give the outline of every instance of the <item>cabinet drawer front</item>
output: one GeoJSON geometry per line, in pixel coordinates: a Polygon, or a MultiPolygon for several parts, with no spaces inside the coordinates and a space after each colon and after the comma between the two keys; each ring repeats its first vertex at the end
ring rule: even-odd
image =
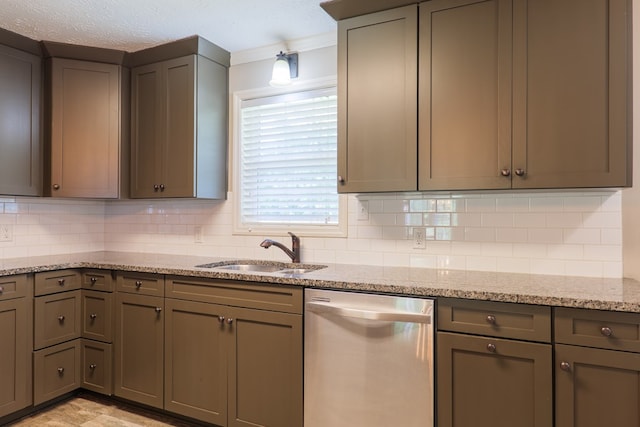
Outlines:
{"type": "Polygon", "coordinates": [[[26,296],[29,282],[27,275],[17,275],[11,276],[0,277],[0,301],[5,300],[26,296]]]}
{"type": "Polygon", "coordinates": [[[554,312],[555,334],[555,342],[601,348],[640,352],[640,314],[632,313],[611,312],[585,309],[555,308],[554,312]]]}
{"type": "Polygon", "coordinates": [[[116,285],[117,292],[125,292],[143,295],[158,296],[164,296],[164,276],[159,274],[147,273],[125,272],[119,272],[117,276],[116,285]]]}
{"type": "Polygon", "coordinates": [[[80,386],[80,372],[81,358],[80,339],[54,346],[34,353],[34,406],[61,395],[72,391],[80,386]]]}
{"type": "Polygon", "coordinates": [[[167,296],[173,298],[243,307],[301,314],[303,303],[303,287],[269,286],[252,285],[245,282],[239,282],[218,280],[198,279],[185,277],[167,276],[167,296]]]}
{"type": "Polygon", "coordinates": [[[438,330],[459,332],[499,337],[546,342],[550,342],[551,334],[551,313],[549,307],[520,304],[452,299],[439,299],[437,310],[438,330]]]}
{"type": "Polygon", "coordinates": [[[85,291],[82,291],[82,337],[100,341],[111,342],[113,334],[113,294],[95,291],[85,291]]]}
{"type": "Polygon", "coordinates": [[[110,270],[87,270],[82,273],[82,288],[85,289],[108,292],[112,292],[114,289],[114,281],[110,270]]]}
{"type": "Polygon", "coordinates": [[[34,327],[34,348],[39,349],[80,337],[81,325],[81,295],[79,290],[67,292],[35,298],[34,327]]]}
{"type": "Polygon", "coordinates": [[[63,270],[61,271],[56,271],[37,273],[35,276],[35,294],[36,296],[78,289],[81,287],[81,275],[78,271],[72,270],[63,270]]]}
{"type": "Polygon", "coordinates": [[[103,343],[85,339],[82,339],[82,370],[81,385],[83,388],[107,395],[111,395],[113,391],[112,380],[112,344],[103,343]]]}

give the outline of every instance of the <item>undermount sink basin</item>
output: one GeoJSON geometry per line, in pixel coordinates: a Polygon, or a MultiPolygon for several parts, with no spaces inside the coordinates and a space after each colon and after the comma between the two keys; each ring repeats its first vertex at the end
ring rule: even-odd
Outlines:
{"type": "Polygon", "coordinates": [[[299,275],[315,271],[327,267],[323,265],[286,263],[255,260],[236,260],[232,261],[225,261],[199,265],[195,267],[204,268],[210,268],[218,270],[223,270],[234,271],[239,273],[246,272],[253,272],[276,273],[288,276],[292,276],[299,275]]]}
{"type": "Polygon", "coordinates": [[[214,268],[226,270],[245,271],[252,272],[250,271],[259,272],[273,272],[282,271],[283,267],[275,265],[255,264],[230,264],[216,267],[214,268]]]}

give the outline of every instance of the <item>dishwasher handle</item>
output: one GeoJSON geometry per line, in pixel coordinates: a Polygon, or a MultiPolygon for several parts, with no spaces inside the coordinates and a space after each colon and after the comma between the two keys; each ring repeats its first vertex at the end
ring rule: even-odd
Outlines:
{"type": "Polygon", "coordinates": [[[306,302],[307,310],[320,313],[328,313],[343,317],[347,317],[371,320],[399,322],[405,322],[431,324],[431,314],[415,313],[391,311],[392,312],[377,311],[348,307],[322,302],[306,302]]]}

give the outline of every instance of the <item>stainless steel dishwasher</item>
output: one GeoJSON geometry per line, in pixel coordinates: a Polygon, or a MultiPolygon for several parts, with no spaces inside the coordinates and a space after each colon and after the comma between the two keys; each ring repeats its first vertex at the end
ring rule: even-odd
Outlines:
{"type": "Polygon", "coordinates": [[[306,289],[305,294],[304,427],[433,427],[433,389],[433,300],[324,290],[306,289]]]}

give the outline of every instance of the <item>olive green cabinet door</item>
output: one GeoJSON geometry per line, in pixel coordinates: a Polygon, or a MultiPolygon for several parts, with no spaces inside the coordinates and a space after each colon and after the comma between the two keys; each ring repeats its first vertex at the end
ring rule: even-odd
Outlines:
{"type": "Polygon", "coordinates": [[[630,146],[630,87],[630,32],[631,2],[627,0],[515,0],[514,5],[514,61],[513,148],[514,188],[556,188],[622,186],[630,185],[630,168],[626,166],[630,156],[626,149],[630,146]]]}
{"type": "Polygon", "coordinates": [[[160,297],[122,293],[116,293],[116,330],[114,344],[115,348],[114,365],[115,371],[114,394],[120,397],[158,408],[163,409],[164,363],[164,299],[160,297]]]}
{"type": "Polygon", "coordinates": [[[498,189],[511,187],[511,0],[434,0],[420,4],[419,103],[419,190],[472,189],[498,189]]]}
{"type": "Polygon", "coordinates": [[[227,413],[227,400],[226,357],[227,347],[225,343],[223,306],[182,300],[165,299],[165,410],[217,425],[226,425],[227,413]]]}
{"type": "Polygon", "coordinates": [[[28,340],[28,331],[32,324],[28,318],[27,301],[24,297],[0,302],[0,413],[1,417],[31,405],[31,389],[29,385],[31,381],[31,351],[28,340]]]}
{"type": "Polygon", "coordinates": [[[162,116],[164,98],[161,94],[161,81],[162,77],[161,64],[151,64],[132,69],[131,73],[132,79],[131,113],[132,121],[131,184],[131,196],[136,198],[149,197],[157,197],[160,181],[158,174],[161,167],[161,142],[163,137],[162,116]]]}
{"type": "Polygon", "coordinates": [[[438,332],[437,337],[437,357],[436,361],[437,379],[437,427],[553,427],[552,353],[551,345],[450,333],[438,332]]]}
{"type": "Polygon", "coordinates": [[[4,46],[0,45],[0,103],[0,181],[0,194],[12,195],[36,196],[41,194],[42,186],[42,169],[40,116],[41,102],[41,59],[34,55],[4,46]]]}
{"type": "Polygon", "coordinates": [[[413,5],[388,11],[342,20],[338,25],[338,192],[355,192],[409,191],[417,189],[417,6],[413,5]]]}
{"type": "Polygon", "coordinates": [[[238,308],[231,308],[225,320],[227,334],[230,339],[228,360],[229,404],[228,427],[257,426],[282,427],[303,426],[303,414],[302,315],[238,308]]]}
{"type": "Polygon", "coordinates": [[[556,378],[556,427],[600,427],[605,425],[620,427],[640,427],[640,354],[636,353],[597,349],[557,344],[555,348],[556,378]]]}
{"type": "Polygon", "coordinates": [[[119,65],[54,58],[51,63],[50,175],[45,177],[47,185],[44,191],[53,197],[80,197],[119,198],[120,180],[120,154],[121,116],[120,112],[121,70],[119,65]]]}

